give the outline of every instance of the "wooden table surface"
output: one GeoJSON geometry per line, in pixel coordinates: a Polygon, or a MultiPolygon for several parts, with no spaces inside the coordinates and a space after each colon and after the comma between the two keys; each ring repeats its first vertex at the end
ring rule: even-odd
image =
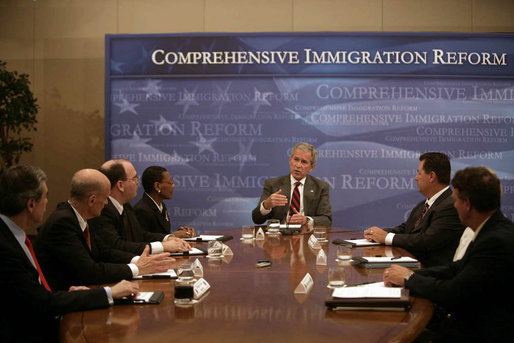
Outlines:
{"type": "MultiPolygon", "coordinates": [[[[226,243],[235,252],[231,259],[215,260],[199,257],[204,269],[204,278],[211,286],[210,290],[197,304],[187,307],[179,307],[174,304],[174,280],[139,280],[140,291],[162,290],[166,294],[160,305],[120,305],[105,309],[76,312],[65,315],[61,324],[61,343],[83,342],[92,343],[121,342],[127,343],[166,342],[182,340],[189,342],[285,342],[294,338],[295,343],[328,341],[347,342],[411,342],[427,324],[433,314],[433,306],[428,300],[411,297],[412,308],[407,312],[357,311],[331,311],[323,304],[329,293],[327,275],[328,268],[339,264],[346,272],[347,284],[382,280],[382,269],[367,270],[336,261],[336,246],[330,243],[321,245],[328,257],[326,266],[316,265],[317,250],[312,250],[308,244],[309,234],[289,236],[266,236],[266,240],[245,242],[240,240],[240,228],[217,232],[235,237],[226,243]],[[296,295],[293,291],[308,271],[312,277],[315,284],[307,295],[296,295]],[[254,266],[258,259],[271,259],[272,267],[260,269],[254,266]]],[[[408,255],[404,250],[390,247],[379,246],[370,248],[353,248],[353,256],[408,255]]],[[[337,238],[362,238],[362,232],[333,228],[328,236],[330,241],[337,238]]],[[[177,266],[186,260],[194,261],[197,257],[177,257],[177,266]]],[[[207,248],[207,243],[200,243],[196,247],[207,248]]]]}

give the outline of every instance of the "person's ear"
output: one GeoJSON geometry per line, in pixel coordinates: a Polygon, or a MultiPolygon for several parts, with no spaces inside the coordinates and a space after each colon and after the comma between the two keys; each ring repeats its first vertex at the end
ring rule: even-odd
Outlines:
{"type": "Polygon", "coordinates": [[[92,207],[96,201],[96,196],[95,194],[91,194],[90,196],[89,194],[88,200],[87,202],[89,207],[92,207]]]}
{"type": "Polygon", "coordinates": [[[32,213],[34,210],[36,202],[34,198],[30,198],[27,202],[26,207],[29,212],[32,213]]]}
{"type": "Polygon", "coordinates": [[[125,191],[124,190],[124,184],[122,180],[118,180],[116,183],[115,187],[121,192],[125,191]]]}

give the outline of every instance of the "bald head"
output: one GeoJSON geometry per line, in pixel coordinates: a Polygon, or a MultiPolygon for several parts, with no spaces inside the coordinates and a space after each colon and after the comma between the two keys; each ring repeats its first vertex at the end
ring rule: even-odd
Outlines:
{"type": "Polygon", "coordinates": [[[70,199],[81,201],[87,199],[91,195],[95,195],[103,192],[107,186],[108,190],[110,187],[110,183],[108,179],[104,174],[97,170],[93,169],[83,169],[78,171],[73,175],[71,183],[70,199]]]}

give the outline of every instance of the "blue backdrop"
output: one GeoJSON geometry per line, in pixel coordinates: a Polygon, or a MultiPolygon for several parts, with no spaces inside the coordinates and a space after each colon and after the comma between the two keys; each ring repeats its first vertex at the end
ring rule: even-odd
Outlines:
{"type": "Polygon", "coordinates": [[[420,154],[427,151],[445,151],[451,158],[453,171],[472,165],[487,165],[498,173],[504,186],[503,209],[507,216],[514,218],[513,144],[514,130],[514,35],[437,34],[276,33],[269,34],[110,35],[106,37],[106,158],[123,157],[131,161],[140,175],[149,165],[161,165],[169,170],[176,184],[174,196],[167,204],[174,226],[190,225],[202,232],[251,224],[251,210],[256,206],[266,178],[287,174],[289,150],[297,142],[306,141],[314,145],[319,153],[318,164],[312,173],[330,184],[334,226],[361,230],[371,225],[387,226],[401,223],[415,204],[422,200],[414,180],[420,154]]]}

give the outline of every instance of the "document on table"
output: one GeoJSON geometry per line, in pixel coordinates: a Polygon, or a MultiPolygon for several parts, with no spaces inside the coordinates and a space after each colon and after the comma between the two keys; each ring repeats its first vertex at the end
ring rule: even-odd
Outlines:
{"type": "Polygon", "coordinates": [[[198,241],[212,241],[217,240],[222,237],[224,236],[222,235],[199,235],[199,236],[188,238],[184,238],[185,241],[193,241],[191,242],[198,241]]]}
{"type": "Polygon", "coordinates": [[[176,271],[174,269],[170,269],[166,272],[157,273],[149,274],[139,275],[133,278],[134,279],[176,279],[177,277],[176,271]]]}
{"type": "Polygon", "coordinates": [[[354,247],[360,247],[371,246],[382,245],[382,243],[368,241],[367,239],[349,239],[344,241],[350,244],[354,247]]]}
{"type": "Polygon", "coordinates": [[[395,257],[362,257],[369,263],[392,263],[390,262],[397,263],[403,263],[407,262],[412,263],[418,262],[419,261],[415,259],[410,257],[404,256],[399,256],[395,257]]]}
{"type": "Polygon", "coordinates": [[[382,287],[344,287],[342,288],[336,288],[332,295],[335,298],[397,298],[401,298],[401,294],[402,288],[382,287]]]}

